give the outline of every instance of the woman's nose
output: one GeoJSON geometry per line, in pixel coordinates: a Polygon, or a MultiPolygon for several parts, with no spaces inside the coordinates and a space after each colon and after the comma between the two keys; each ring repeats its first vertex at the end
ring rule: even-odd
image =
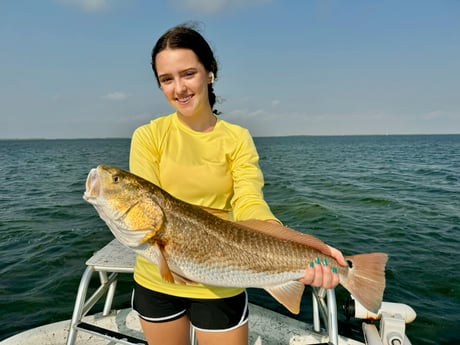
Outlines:
{"type": "Polygon", "coordinates": [[[186,88],[186,86],[184,82],[181,78],[177,78],[175,82],[175,89],[176,93],[180,93],[184,91],[186,88]]]}

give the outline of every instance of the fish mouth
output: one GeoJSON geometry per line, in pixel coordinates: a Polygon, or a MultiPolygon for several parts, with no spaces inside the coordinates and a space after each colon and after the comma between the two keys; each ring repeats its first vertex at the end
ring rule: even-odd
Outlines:
{"type": "Polygon", "coordinates": [[[100,185],[97,172],[97,169],[93,168],[94,169],[91,169],[87,177],[86,182],[86,189],[83,196],[83,199],[87,200],[87,201],[98,196],[99,195],[100,185]]]}

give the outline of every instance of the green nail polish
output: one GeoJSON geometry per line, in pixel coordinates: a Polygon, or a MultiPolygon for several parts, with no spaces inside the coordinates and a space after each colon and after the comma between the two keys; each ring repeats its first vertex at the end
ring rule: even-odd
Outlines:
{"type": "Polygon", "coordinates": [[[314,263],[312,262],[310,262],[309,265],[312,269],[314,267],[314,263]]]}
{"type": "Polygon", "coordinates": [[[320,260],[317,256],[315,259],[315,263],[318,264],[320,264],[320,260]]]}
{"type": "Polygon", "coordinates": [[[326,260],[324,257],[323,262],[323,266],[328,266],[327,258],[326,260]]]}
{"type": "Polygon", "coordinates": [[[332,270],[333,273],[337,274],[337,268],[335,267],[333,267],[332,270]]]}

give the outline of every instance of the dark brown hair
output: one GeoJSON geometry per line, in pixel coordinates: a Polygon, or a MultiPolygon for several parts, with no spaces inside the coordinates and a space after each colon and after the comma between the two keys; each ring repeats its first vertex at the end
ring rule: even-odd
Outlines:
{"type": "MultiPolygon", "coordinates": [[[[176,49],[190,49],[195,53],[201,63],[207,71],[213,73],[215,79],[217,78],[218,66],[212,50],[208,43],[200,33],[190,24],[182,24],[172,28],[163,34],[158,40],[152,50],[151,59],[152,68],[159,86],[160,84],[157,72],[155,59],[157,54],[167,48],[176,49]]],[[[213,89],[213,85],[211,82],[208,86],[209,103],[215,114],[219,114],[219,112],[213,108],[216,102],[216,96],[213,89]]]]}

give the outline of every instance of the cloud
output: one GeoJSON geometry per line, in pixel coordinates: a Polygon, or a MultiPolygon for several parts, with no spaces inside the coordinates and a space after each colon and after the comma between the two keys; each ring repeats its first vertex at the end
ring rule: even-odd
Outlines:
{"type": "Polygon", "coordinates": [[[104,99],[112,101],[122,101],[127,99],[128,98],[127,94],[117,91],[115,92],[109,93],[103,96],[104,99]]]}
{"type": "Polygon", "coordinates": [[[173,2],[176,8],[180,9],[191,10],[196,13],[215,14],[226,11],[230,9],[234,9],[254,6],[266,4],[271,2],[274,0],[174,0],[173,2]]]}
{"type": "Polygon", "coordinates": [[[253,136],[315,135],[337,135],[370,134],[402,133],[404,132],[411,133],[408,129],[400,127],[391,114],[386,114],[381,111],[376,110],[372,112],[360,113],[345,113],[325,112],[321,113],[297,111],[288,111],[274,107],[270,107],[266,109],[249,107],[245,108],[232,109],[224,112],[225,119],[229,121],[240,125],[248,129],[253,136]]]}
{"type": "Polygon", "coordinates": [[[66,5],[70,5],[78,7],[86,11],[91,12],[97,12],[108,9],[113,1],[114,0],[58,0],[58,2],[66,5]]]}
{"type": "Polygon", "coordinates": [[[457,113],[440,110],[436,110],[428,113],[423,116],[425,120],[430,120],[449,119],[455,119],[456,117],[459,118],[459,114],[457,113]]]}

